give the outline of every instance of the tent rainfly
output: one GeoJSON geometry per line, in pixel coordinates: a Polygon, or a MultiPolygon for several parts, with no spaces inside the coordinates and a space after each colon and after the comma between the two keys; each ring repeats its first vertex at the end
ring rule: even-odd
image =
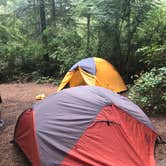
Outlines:
{"type": "Polygon", "coordinates": [[[117,71],[113,66],[112,64],[111,64],[107,61],[103,59],[95,57],[90,57],[92,58],[87,58],[80,61],[71,67],[71,68],[66,74],[64,78],[59,86],[57,91],[59,91],[66,87],[73,87],[83,85],[94,85],[104,87],[113,91],[114,92],[122,92],[127,90],[127,88],[125,85],[123,80],[120,75],[117,71]]]}
{"type": "Polygon", "coordinates": [[[32,164],[34,166],[155,166],[156,164],[154,157],[154,146],[157,136],[158,136],[150,120],[141,109],[127,98],[102,87],[96,86],[78,86],[71,88],[65,89],[48,97],[34,105],[31,109],[27,109],[19,118],[15,130],[14,141],[20,147],[32,164]]]}

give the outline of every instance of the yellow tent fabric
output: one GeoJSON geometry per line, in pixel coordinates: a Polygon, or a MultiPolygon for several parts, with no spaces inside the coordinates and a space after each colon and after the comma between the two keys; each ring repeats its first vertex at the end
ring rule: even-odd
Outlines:
{"type": "Polygon", "coordinates": [[[79,72],[80,70],[81,75],[84,80],[86,84],[84,85],[96,85],[96,76],[93,75],[88,73],[79,67],[79,72]]]}
{"type": "Polygon", "coordinates": [[[69,82],[71,79],[74,73],[74,71],[70,71],[72,72],[67,72],[65,76],[62,81],[57,90],[58,91],[62,90],[69,82]]]}
{"type": "Polygon", "coordinates": [[[95,58],[97,57],[93,58],[95,59],[96,69],[96,85],[99,86],[109,89],[115,92],[119,92],[126,91],[127,89],[127,87],[125,85],[123,80],[120,75],[114,67],[113,65],[112,65],[107,61],[103,59],[99,58],[95,58]]]}
{"type": "Polygon", "coordinates": [[[126,91],[127,89],[127,87],[125,85],[123,80],[120,75],[114,67],[109,62],[105,60],[100,58],[94,57],[93,59],[95,63],[96,70],[96,74],[94,75],[89,73],[79,66],[74,70],[67,72],[67,73],[59,86],[57,90],[58,91],[62,90],[68,83],[69,87],[73,87],[83,85],[94,85],[103,87],[111,90],[115,92],[119,92],[126,91]]]}

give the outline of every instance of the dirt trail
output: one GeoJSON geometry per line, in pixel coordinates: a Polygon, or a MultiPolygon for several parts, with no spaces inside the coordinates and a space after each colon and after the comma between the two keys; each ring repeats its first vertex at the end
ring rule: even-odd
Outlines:
{"type": "MultiPolygon", "coordinates": [[[[13,137],[13,133],[16,121],[18,117],[21,113],[23,111],[37,101],[35,101],[35,96],[39,94],[43,93],[47,96],[50,94],[54,93],[56,91],[56,87],[52,85],[40,85],[32,83],[28,83],[26,84],[0,84],[0,92],[2,96],[3,100],[3,114],[2,114],[5,121],[5,128],[2,130],[0,130],[0,166],[29,166],[28,162],[25,159],[18,149],[13,145],[9,143],[12,139],[13,137]]],[[[155,152],[156,159],[158,164],[156,165],[161,166],[166,166],[166,145],[162,144],[164,145],[158,145],[155,152]]],[[[158,131],[162,136],[166,138],[166,117],[157,117],[155,118],[151,118],[154,125],[158,131]]]]}

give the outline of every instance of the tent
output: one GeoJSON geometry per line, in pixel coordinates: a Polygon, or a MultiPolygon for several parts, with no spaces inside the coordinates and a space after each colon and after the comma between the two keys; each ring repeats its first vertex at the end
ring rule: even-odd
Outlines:
{"type": "Polygon", "coordinates": [[[158,136],[150,120],[140,108],[128,99],[105,88],[94,86],[77,86],[79,87],[68,88],[54,94],[35,104],[32,108],[25,111],[19,118],[15,129],[14,142],[19,145],[19,146],[31,162],[33,166],[115,166],[155,166],[154,151],[154,146],[157,136],[158,136]]]}
{"type": "Polygon", "coordinates": [[[81,85],[94,85],[104,87],[111,90],[115,92],[122,92],[127,90],[123,80],[120,75],[114,67],[107,61],[103,59],[95,57],[90,57],[92,58],[87,58],[80,61],[71,67],[71,68],[66,74],[64,78],[58,88],[57,91],[59,91],[66,87],[73,87],[81,85]]]}

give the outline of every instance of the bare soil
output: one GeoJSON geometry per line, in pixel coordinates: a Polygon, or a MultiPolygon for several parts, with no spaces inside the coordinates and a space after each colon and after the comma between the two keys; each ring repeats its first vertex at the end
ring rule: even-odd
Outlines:
{"type": "MultiPolygon", "coordinates": [[[[35,97],[37,95],[43,93],[47,96],[51,94],[56,92],[56,87],[52,85],[41,85],[33,83],[28,83],[24,84],[0,84],[0,92],[2,96],[3,101],[2,108],[2,114],[4,121],[5,119],[5,124],[4,128],[0,129],[0,166],[28,166],[30,165],[23,155],[18,149],[15,145],[14,145],[9,142],[13,139],[13,135],[15,126],[17,119],[22,112],[29,107],[30,107],[36,102],[35,97]]],[[[158,116],[156,117],[151,117],[151,119],[159,134],[164,138],[166,138],[166,116],[158,116]]],[[[155,151],[155,156],[157,163],[158,166],[166,166],[166,144],[158,144],[155,151]]]]}

